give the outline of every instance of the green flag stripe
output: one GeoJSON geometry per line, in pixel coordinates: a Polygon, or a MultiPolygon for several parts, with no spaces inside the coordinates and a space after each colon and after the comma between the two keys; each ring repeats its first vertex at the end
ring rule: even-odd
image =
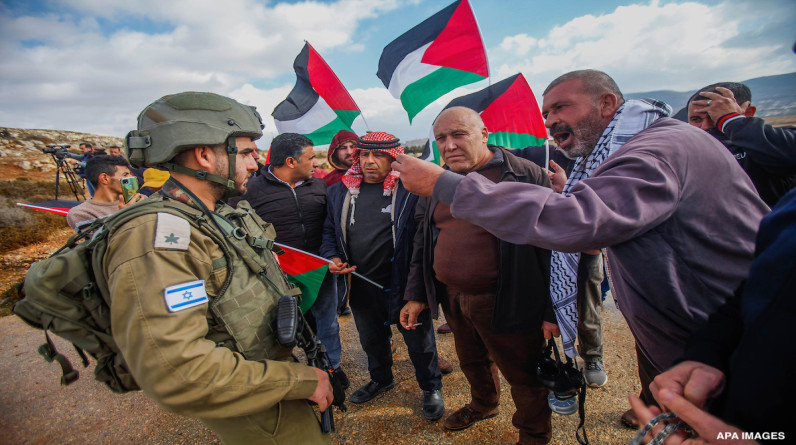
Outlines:
{"type": "Polygon", "coordinates": [[[302,292],[302,298],[299,306],[303,313],[306,313],[314,303],[317,298],[321,285],[328,269],[328,266],[323,266],[299,275],[288,275],[288,280],[298,286],[302,292]]]}
{"type": "Polygon", "coordinates": [[[432,73],[407,86],[401,94],[401,101],[404,108],[407,112],[409,116],[410,123],[417,114],[434,101],[449,92],[458,87],[476,82],[486,78],[477,74],[450,68],[442,67],[432,73]]]}
{"type": "Polygon", "coordinates": [[[539,138],[533,135],[521,133],[499,132],[489,134],[488,143],[508,148],[522,148],[530,146],[542,146],[545,142],[545,138],[539,138]]]}
{"type": "Polygon", "coordinates": [[[355,110],[334,110],[338,117],[346,126],[350,128],[354,121],[360,114],[360,112],[355,110]]]}
{"type": "MultiPolygon", "coordinates": [[[[345,123],[339,116],[329,123],[308,134],[303,134],[313,141],[314,145],[323,145],[330,144],[332,139],[339,131],[344,129],[349,131],[353,131],[350,126],[345,123]]],[[[355,113],[360,114],[357,112],[344,112],[347,113],[355,113]]],[[[341,111],[334,110],[338,113],[341,111]]]]}

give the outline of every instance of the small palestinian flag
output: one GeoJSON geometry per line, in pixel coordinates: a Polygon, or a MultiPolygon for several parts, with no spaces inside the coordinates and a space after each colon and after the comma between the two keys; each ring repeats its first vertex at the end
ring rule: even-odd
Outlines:
{"type": "Polygon", "coordinates": [[[16,203],[20,206],[66,216],[69,210],[82,202],[78,201],[71,201],[59,200],[57,201],[50,201],[39,203],[30,204],[24,203],[16,203]]]}
{"type": "MultiPolygon", "coordinates": [[[[442,110],[457,106],[462,106],[478,111],[489,132],[488,143],[508,148],[523,148],[529,146],[543,146],[547,136],[547,131],[538,104],[530,87],[522,74],[517,74],[474,93],[454,99],[442,110]]],[[[434,139],[432,128],[430,137],[420,158],[439,164],[441,158],[434,139]]]]}
{"type": "Polygon", "coordinates": [[[479,81],[489,76],[486,51],[472,10],[467,0],[460,0],[455,2],[405,33],[386,46],[380,58],[377,75],[395,98],[399,98],[408,114],[410,123],[417,114],[438,98],[458,87],[479,81]]]}
{"type": "Polygon", "coordinates": [[[282,269],[288,276],[288,280],[300,288],[302,292],[302,296],[299,306],[303,313],[306,313],[314,303],[317,298],[321,285],[328,269],[328,265],[330,261],[323,258],[279,243],[274,243],[286,252],[278,257],[282,269]]]}
{"type": "Polygon", "coordinates": [[[297,78],[295,86],[286,99],[276,106],[272,114],[279,133],[297,133],[305,135],[317,145],[329,144],[336,133],[343,129],[352,131],[351,126],[356,117],[362,113],[348,92],[331,69],[311,45],[307,42],[293,63],[297,78]]]}

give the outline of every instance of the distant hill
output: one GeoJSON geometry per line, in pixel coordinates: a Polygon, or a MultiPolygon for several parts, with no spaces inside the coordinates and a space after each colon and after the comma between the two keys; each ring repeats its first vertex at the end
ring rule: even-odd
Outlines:
{"type": "MultiPolygon", "coordinates": [[[[752,102],[757,108],[757,117],[789,116],[796,115],[796,73],[762,77],[741,81],[752,90],[752,102]]],[[[675,113],[684,108],[687,101],[697,90],[682,92],[667,90],[652,91],[624,94],[627,99],[652,98],[663,101],[671,105],[675,113]]]]}

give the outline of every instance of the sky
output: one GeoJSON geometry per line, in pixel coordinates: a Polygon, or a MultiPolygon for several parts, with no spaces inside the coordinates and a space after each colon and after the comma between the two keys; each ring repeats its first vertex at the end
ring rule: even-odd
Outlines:
{"type": "Polygon", "coordinates": [[[308,40],[336,73],[364,113],[353,124],[355,132],[387,131],[405,140],[427,137],[433,117],[453,98],[476,91],[522,71],[541,105],[541,93],[550,81],[570,70],[593,68],[609,73],[625,93],[667,89],[686,92],[717,81],[735,81],[796,71],[796,55],[792,50],[795,39],[796,5],[792,0],[594,1],[470,0],[487,50],[491,78],[453,91],[423,110],[411,125],[398,99],[393,98],[375,74],[382,49],[399,36],[449,4],[452,0],[349,0],[322,1],[212,0],[0,0],[0,127],[68,130],[122,137],[135,127],[137,114],[146,106],[162,96],[183,91],[211,91],[257,107],[266,124],[264,142],[277,134],[270,112],[287,96],[295,82],[293,61],[308,40]]]}

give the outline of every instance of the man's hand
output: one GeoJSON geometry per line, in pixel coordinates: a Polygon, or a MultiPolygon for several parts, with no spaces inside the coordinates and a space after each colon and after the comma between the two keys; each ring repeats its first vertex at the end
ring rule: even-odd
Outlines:
{"type": "Polygon", "coordinates": [[[684,397],[699,408],[704,408],[706,401],[719,395],[723,389],[725,377],[721,371],[705,364],[693,361],[684,361],[656,377],[650,386],[651,393],[661,406],[669,408],[659,395],[664,390],[684,397]]]}
{"type": "Polygon", "coordinates": [[[715,92],[700,92],[699,95],[709,98],[709,100],[696,100],[691,103],[695,105],[694,111],[699,112],[707,112],[710,118],[715,122],[721,117],[731,113],[738,113],[743,115],[746,108],[750,105],[750,100],[738,105],[731,90],[721,87],[717,87],[715,92]],[[697,106],[702,108],[696,108],[697,106]]]}
{"type": "Polygon", "coordinates": [[[333,258],[330,260],[334,263],[328,265],[330,266],[328,268],[330,273],[337,274],[347,274],[352,272],[356,270],[356,266],[351,266],[349,267],[348,263],[344,263],[340,258],[333,258]]]}
{"type": "Polygon", "coordinates": [[[404,154],[398,156],[391,166],[393,170],[400,172],[400,177],[401,181],[408,191],[417,195],[422,196],[430,197],[432,193],[437,180],[444,170],[439,166],[430,162],[421,160],[404,154]]]}
{"type": "Polygon", "coordinates": [[[417,319],[419,315],[423,310],[428,309],[428,304],[416,301],[408,301],[400,312],[400,323],[405,329],[412,330],[417,329],[417,319]]]}
{"type": "MultiPolygon", "coordinates": [[[[694,405],[682,397],[668,390],[661,390],[659,401],[664,400],[670,411],[674,413],[684,422],[694,429],[699,436],[695,438],[688,438],[680,431],[669,436],[663,443],[667,445],[699,445],[722,444],[745,445],[758,444],[754,441],[737,439],[723,439],[729,434],[731,438],[734,432],[740,439],[742,431],[726,423],[694,405]]],[[[655,416],[660,414],[660,410],[655,406],[646,407],[640,399],[633,395],[629,395],[630,403],[638,418],[642,428],[655,416]]],[[[658,432],[664,428],[664,424],[659,424],[646,436],[644,442],[648,443],[658,432]]]]}
{"type": "Polygon", "coordinates": [[[545,340],[549,340],[554,337],[560,337],[561,334],[558,325],[556,324],[545,321],[543,321],[542,326],[543,333],[545,340]]]}
{"type": "Polygon", "coordinates": [[[550,160],[550,165],[551,169],[547,170],[547,173],[552,185],[553,190],[557,193],[561,193],[568,179],[565,170],[553,160],[550,160]]]}
{"type": "Polygon", "coordinates": [[[329,376],[325,371],[312,367],[318,377],[318,383],[314,393],[310,396],[309,400],[317,404],[321,412],[325,411],[332,403],[334,398],[329,376]]]}
{"type": "Polygon", "coordinates": [[[137,193],[126,203],[125,204],[124,199],[123,195],[119,195],[118,208],[120,210],[139,201],[146,198],[146,196],[137,193]]]}

